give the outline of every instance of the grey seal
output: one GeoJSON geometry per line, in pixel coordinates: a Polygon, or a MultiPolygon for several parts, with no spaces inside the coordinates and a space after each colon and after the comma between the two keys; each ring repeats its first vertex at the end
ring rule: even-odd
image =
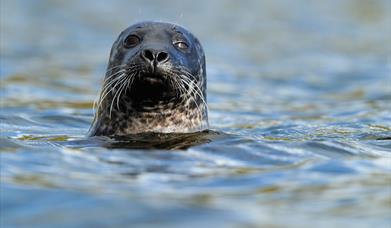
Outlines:
{"type": "Polygon", "coordinates": [[[186,29],[178,25],[161,22],[139,22],[122,31],[112,47],[105,77],[99,97],[94,104],[95,113],[93,121],[89,131],[89,136],[123,136],[148,132],[159,133],[190,133],[203,131],[208,129],[207,84],[205,55],[202,47],[198,39],[186,29]]]}

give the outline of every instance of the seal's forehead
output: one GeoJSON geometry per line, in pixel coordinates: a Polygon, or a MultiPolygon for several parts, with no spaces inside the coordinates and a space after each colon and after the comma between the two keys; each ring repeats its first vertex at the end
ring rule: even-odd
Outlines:
{"type": "Polygon", "coordinates": [[[127,28],[122,32],[127,33],[134,32],[140,30],[165,30],[171,32],[184,34],[193,37],[195,36],[185,28],[179,25],[174,24],[165,22],[164,22],[143,21],[132,25],[127,28]]]}

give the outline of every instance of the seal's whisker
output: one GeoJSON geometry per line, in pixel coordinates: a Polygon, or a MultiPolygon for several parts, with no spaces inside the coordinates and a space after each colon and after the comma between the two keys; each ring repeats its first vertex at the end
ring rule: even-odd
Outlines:
{"type": "Polygon", "coordinates": [[[186,90],[187,90],[185,85],[182,80],[178,80],[181,85],[182,94],[183,94],[187,96],[186,90]]]}
{"type": "Polygon", "coordinates": [[[127,82],[129,79],[129,77],[126,77],[123,83],[122,82],[122,86],[121,84],[119,88],[119,93],[116,99],[117,99],[116,106],[117,104],[117,110],[120,110],[119,103],[121,95],[123,91],[127,84],[127,82]]]}
{"type": "Polygon", "coordinates": [[[180,75],[181,73],[180,71],[172,70],[168,70],[168,74],[171,76],[169,77],[170,81],[173,81],[176,85],[174,85],[175,90],[179,93],[178,96],[183,95],[181,94],[185,93],[186,89],[182,83],[180,83],[181,80],[176,79],[175,75],[180,75]],[[175,86],[177,85],[181,85],[183,86],[175,86]]]}
{"type": "Polygon", "coordinates": [[[102,92],[101,93],[102,95],[106,93],[108,89],[112,89],[112,85],[118,82],[118,80],[119,80],[123,79],[121,78],[124,77],[125,74],[124,73],[122,74],[116,78],[109,82],[102,88],[102,92]]]}
{"type": "Polygon", "coordinates": [[[125,89],[126,90],[131,90],[133,83],[138,73],[137,71],[133,71],[128,74],[129,76],[129,80],[127,81],[127,85],[125,89]]]}
{"type": "Polygon", "coordinates": [[[202,116],[202,112],[195,98],[197,97],[193,95],[193,91],[194,93],[196,92],[195,87],[192,87],[187,81],[183,80],[181,80],[182,83],[187,85],[189,87],[190,91],[186,95],[186,99],[189,98],[191,98],[196,106],[198,111],[201,116],[202,116]],[[189,96],[192,95],[194,96],[189,96]]]}
{"type": "Polygon", "coordinates": [[[104,96],[109,89],[111,89],[114,84],[120,80],[124,76],[124,72],[122,72],[121,75],[120,75],[113,79],[105,83],[102,89],[101,90],[101,98],[104,97],[104,96]]]}
{"type": "Polygon", "coordinates": [[[181,73],[180,75],[182,76],[183,75],[188,77],[189,79],[189,81],[198,81],[197,77],[190,72],[189,69],[183,66],[177,66],[176,69],[177,67],[177,71],[181,73]]]}
{"type": "Polygon", "coordinates": [[[179,96],[178,94],[179,98],[181,95],[186,95],[185,91],[185,87],[181,81],[178,80],[176,81],[177,85],[178,88],[177,88],[179,91],[179,96]]]}
{"type": "Polygon", "coordinates": [[[137,64],[123,64],[116,67],[113,67],[109,70],[106,71],[106,74],[113,70],[115,68],[123,68],[116,71],[109,76],[108,74],[105,79],[105,80],[109,80],[109,78],[116,74],[118,74],[120,72],[129,71],[133,71],[133,70],[138,68],[141,67],[137,64]]]}
{"type": "Polygon", "coordinates": [[[173,88],[175,88],[175,93],[177,97],[181,97],[180,96],[182,93],[181,87],[178,81],[179,80],[175,80],[171,79],[169,80],[172,85],[173,88]]]}
{"type": "MultiPolygon", "coordinates": [[[[125,78],[129,75],[133,75],[132,73],[128,74],[125,74],[126,70],[131,72],[138,68],[139,68],[139,66],[134,64],[135,65],[131,65],[125,69],[122,69],[109,76],[105,79],[106,82],[102,90],[101,95],[102,95],[99,103],[98,108],[100,107],[103,101],[107,96],[109,93],[115,90],[117,86],[125,81],[125,85],[126,83],[125,78]],[[114,76],[118,76],[117,77],[113,79],[114,76]],[[119,73],[123,73],[119,75],[118,77],[119,73]],[[110,90],[108,88],[112,87],[110,90]],[[114,86],[112,85],[115,84],[114,86]]],[[[122,84],[118,89],[114,95],[113,99],[115,99],[119,91],[123,89],[123,88],[122,84]]],[[[119,110],[119,98],[118,96],[117,103],[117,107],[119,110]]],[[[111,116],[112,108],[112,104],[110,107],[110,118],[111,116]]],[[[126,65],[125,63],[121,66],[126,65]]],[[[121,91],[119,95],[122,93],[121,91]]]]}
{"type": "Polygon", "coordinates": [[[134,74],[129,74],[129,79],[127,80],[127,84],[125,90],[130,89],[131,84],[131,80],[132,82],[134,78],[134,74]]]}
{"type": "Polygon", "coordinates": [[[192,83],[196,86],[194,87],[197,88],[196,90],[205,106],[207,111],[209,111],[209,108],[207,102],[206,102],[204,94],[203,95],[202,91],[199,86],[195,83],[192,83]]]}
{"type": "Polygon", "coordinates": [[[103,82],[103,84],[104,84],[111,80],[116,76],[126,71],[125,69],[120,69],[122,70],[117,71],[114,73],[110,75],[107,75],[103,82]]]}
{"type": "Polygon", "coordinates": [[[195,90],[194,90],[204,104],[208,112],[209,110],[207,103],[201,90],[198,85],[189,79],[184,77],[181,77],[185,83],[186,81],[189,87],[190,85],[190,83],[195,86],[195,90]]]}
{"type": "MultiPolygon", "coordinates": [[[[193,95],[191,98],[189,94],[188,99],[189,97],[192,101],[193,99],[194,104],[195,104],[197,109],[200,116],[202,116],[203,113],[200,107],[199,106],[198,102],[197,102],[195,97],[193,95]]],[[[190,94],[193,94],[193,90],[192,91],[191,89],[190,94]]]]}
{"type": "MultiPolygon", "coordinates": [[[[120,90],[121,89],[117,89],[117,90],[114,95],[112,99],[112,101],[110,107],[109,113],[109,117],[111,120],[111,115],[113,107],[114,102],[120,90]]],[[[124,85],[122,84],[125,79],[126,81],[126,77],[123,77],[122,79],[117,82],[113,88],[116,88],[118,84],[119,85],[120,85],[121,88],[121,84],[124,85]]]]}
{"type": "Polygon", "coordinates": [[[169,72],[172,73],[180,75],[181,80],[180,81],[182,85],[178,88],[182,88],[183,92],[180,93],[185,93],[186,89],[185,84],[189,87],[189,93],[185,95],[185,99],[191,99],[194,103],[200,115],[202,116],[203,114],[196,99],[198,95],[199,98],[200,96],[201,101],[204,105],[207,111],[208,111],[208,107],[203,94],[201,90],[198,85],[191,80],[190,77],[195,79],[195,77],[184,67],[178,67],[180,70],[180,72],[172,71],[169,72]],[[192,94],[192,96],[189,95],[192,94]]]}
{"type": "Polygon", "coordinates": [[[123,83],[122,81],[123,85],[119,88],[120,91],[117,97],[117,109],[120,110],[119,105],[120,98],[122,95],[123,91],[124,91],[128,88],[130,81],[134,79],[134,74],[128,74],[126,75],[126,79],[123,83]]]}
{"type": "Polygon", "coordinates": [[[109,71],[113,71],[112,70],[126,66],[128,64],[122,64],[120,65],[119,65],[106,69],[106,75],[109,71]]]}
{"type": "Polygon", "coordinates": [[[191,89],[192,93],[194,91],[196,97],[198,95],[200,98],[202,103],[200,104],[203,104],[205,107],[206,111],[208,111],[208,106],[204,98],[205,97],[200,94],[202,94],[199,90],[198,86],[195,84],[194,83],[195,87],[194,86],[192,90],[191,89]]]}
{"type": "Polygon", "coordinates": [[[110,88],[110,86],[106,87],[106,89],[101,92],[102,96],[102,97],[99,102],[98,107],[98,112],[104,100],[107,96],[109,94],[115,89],[118,84],[119,80],[124,76],[122,74],[120,78],[119,76],[118,79],[114,81],[115,80],[111,81],[112,82],[110,83],[115,85],[110,88]]]}
{"type": "MultiPolygon", "coordinates": [[[[104,80],[107,81],[102,84],[104,85],[103,88],[101,90],[100,96],[99,94],[94,100],[93,107],[93,112],[95,113],[97,106],[97,104],[100,100],[106,88],[110,87],[112,83],[116,81],[118,79],[112,79],[114,80],[107,82],[109,81],[104,80]]],[[[117,75],[117,74],[118,73],[114,74],[117,75]]],[[[111,75],[110,77],[112,77],[111,75]]]]}

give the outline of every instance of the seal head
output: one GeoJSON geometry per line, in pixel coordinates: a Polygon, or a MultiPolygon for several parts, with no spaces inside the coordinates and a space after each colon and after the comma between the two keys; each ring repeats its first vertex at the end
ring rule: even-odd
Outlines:
{"type": "Polygon", "coordinates": [[[95,104],[95,117],[89,132],[89,136],[121,136],[146,132],[165,133],[188,133],[206,130],[208,126],[208,111],[206,99],[206,81],[205,56],[201,45],[197,38],[184,28],[174,24],[158,22],[141,22],[133,25],[124,30],[113,44],[105,77],[99,98],[95,104]]]}

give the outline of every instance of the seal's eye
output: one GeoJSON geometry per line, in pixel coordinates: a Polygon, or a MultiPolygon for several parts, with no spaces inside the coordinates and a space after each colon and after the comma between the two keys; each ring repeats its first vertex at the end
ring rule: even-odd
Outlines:
{"type": "Polygon", "coordinates": [[[124,46],[127,48],[131,48],[137,46],[140,42],[140,38],[138,36],[134,35],[129,35],[129,37],[128,35],[124,41],[124,46]]]}
{"type": "Polygon", "coordinates": [[[174,45],[180,49],[183,50],[187,50],[189,46],[186,42],[182,41],[177,41],[179,42],[175,42],[174,45]]]}

